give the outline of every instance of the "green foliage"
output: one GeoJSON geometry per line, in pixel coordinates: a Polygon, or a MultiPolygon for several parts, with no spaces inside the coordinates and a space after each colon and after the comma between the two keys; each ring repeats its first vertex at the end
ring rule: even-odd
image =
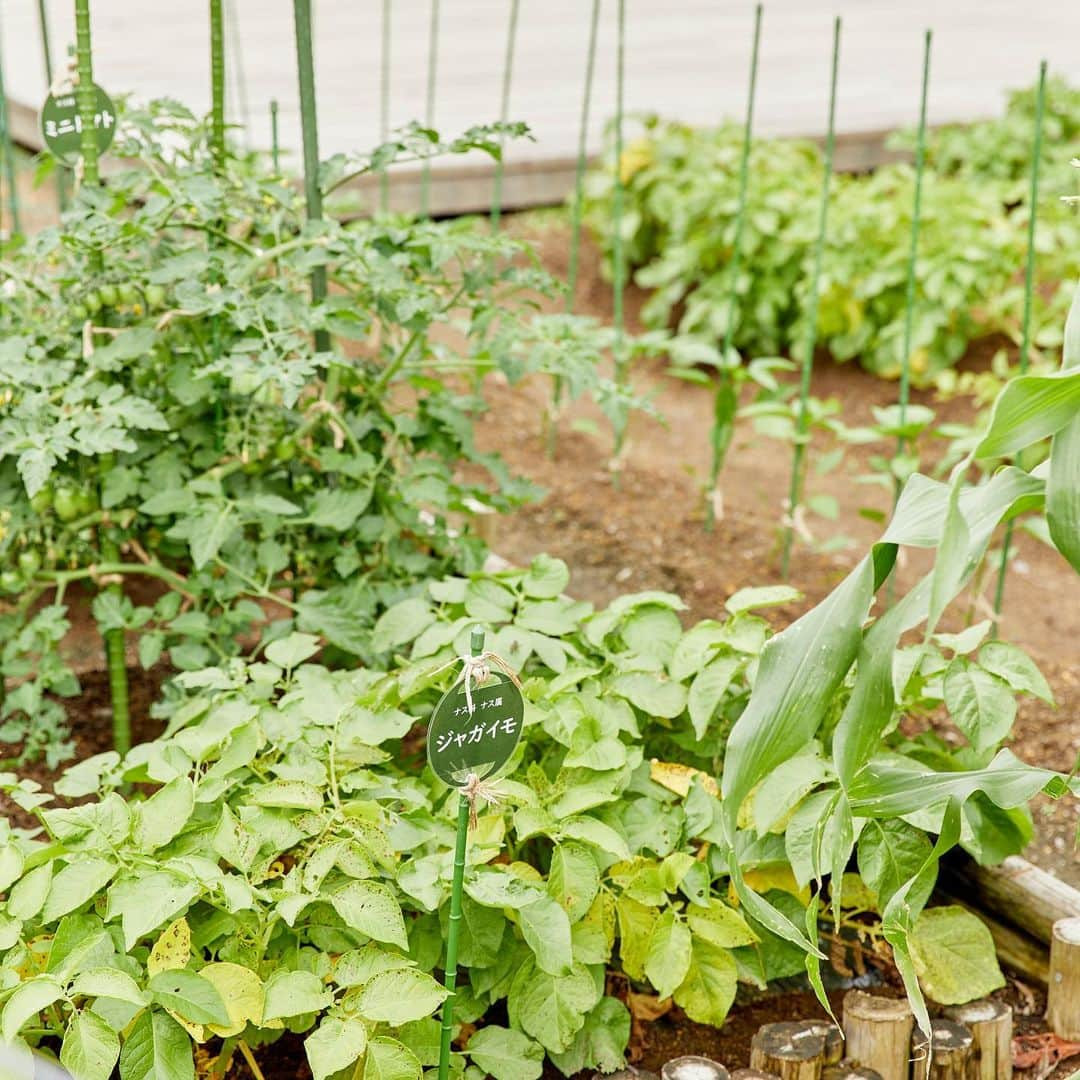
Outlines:
{"type": "MultiPolygon", "coordinates": [[[[822,179],[821,155],[811,144],[776,140],[755,142],[750,157],[750,183],[742,266],[736,284],[735,310],[729,312],[729,263],[734,239],[741,130],[734,125],[702,130],[648,117],[642,137],[628,146],[618,167],[625,183],[624,242],[638,284],[653,291],[642,313],[654,328],[676,323],[683,333],[710,341],[722,340],[730,317],[735,320],[734,344],[743,355],[799,354],[805,337],[816,206],[822,179]]],[[[931,139],[924,189],[911,371],[915,384],[926,384],[955,364],[975,339],[1001,332],[1019,343],[1023,297],[1022,275],[1027,227],[1026,184],[1031,165],[1034,91],[1013,95],[1005,118],[969,128],[946,128],[931,139]]],[[[839,177],[833,192],[818,315],[818,343],[839,360],[858,358],[866,368],[893,379],[900,371],[914,179],[910,166],[892,164],[867,175],[839,177]]],[[[1060,327],[1071,289],[1064,284],[1080,273],[1080,230],[1075,213],[1059,197],[1076,189],[1060,149],[1080,134],[1080,93],[1052,79],[1045,142],[1048,173],[1041,215],[1033,329],[1036,348],[1053,348],[1060,344],[1060,327]]],[[[589,219],[605,250],[610,252],[614,161],[589,177],[589,219]]]]}
{"type": "MultiPolygon", "coordinates": [[[[611,336],[588,319],[535,314],[536,295],[557,290],[527,247],[469,223],[400,219],[306,223],[301,198],[254,156],[228,156],[219,168],[209,149],[207,127],[175,104],[159,103],[124,116],[116,151],[123,162],[102,188],[83,188],[59,227],[44,231],[0,260],[4,304],[0,308],[0,603],[4,643],[0,676],[18,686],[2,705],[1,739],[22,746],[22,758],[65,754],[57,695],[77,686],[54,652],[69,599],[83,583],[96,588],[92,614],[103,632],[134,637],[143,668],[166,659],[173,669],[194,670],[300,629],[343,654],[364,655],[369,629],[380,610],[419,579],[478,567],[484,546],[466,531],[471,512],[512,507],[532,493],[473,438],[486,410],[477,380],[487,372],[559,374],[573,395],[594,391],[605,408],[624,411],[634,403],[599,376],[597,359],[611,336]],[[332,287],[325,302],[311,303],[307,281],[316,266],[325,267],[332,287]],[[328,331],[341,346],[335,353],[315,353],[310,342],[318,331],[328,331]],[[36,604],[54,588],[55,600],[35,615],[36,604]]],[[[381,167],[394,158],[492,149],[508,132],[479,128],[445,144],[433,132],[413,131],[369,156],[366,167],[381,167]]],[[[328,184],[347,166],[336,161],[327,164],[328,184]]]]}
{"type": "MultiPolygon", "coordinates": [[[[463,909],[459,1021],[474,1021],[503,1001],[510,1026],[481,1025],[453,1064],[459,1072],[468,1058],[493,1076],[538,1076],[545,1052],[566,1073],[619,1066],[630,1031],[625,1005],[604,995],[605,967],[671,997],[698,1022],[722,1023],[741,980],[758,985],[802,969],[802,958],[778,930],[807,921],[808,886],[855,854],[881,914],[921,871],[942,823],[936,797],[893,812],[887,778],[899,769],[905,791],[993,772],[997,744],[954,750],[935,734],[878,736],[848,791],[838,735],[856,698],[842,680],[821,680],[817,645],[803,638],[802,685],[818,689],[763,758],[752,744],[774,726],[754,719],[783,687],[786,634],[775,639],[754,609],[793,599],[790,589],[743,589],[729,600],[730,617],[682,629],[679,599],[659,591],[626,596],[601,611],[566,596],[567,569],[543,556],[525,570],[441,579],[387,609],[373,631],[385,663],[346,672],[311,663],[316,638],[296,632],[273,642],[258,663],[233,659],[179,675],[166,695],[167,733],[127,754],[105,753],[68,769],[56,791],[80,804],[64,807],[30,781],[4,776],[2,788],[42,822],[40,837],[5,825],[0,860],[3,1034],[47,1047],[103,1079],[118,1059],[121,1077],[190,1077],[192,1045],[217,1037],[227,1058],[240,1039],[257,1048],[289,1030],[303,1033],[313,1074],[328,1078],[362,1060],[364,1075],[416,1076],[436,1055],[433,1017],[446,995],[439,982],[452,872],[455,805],[427,768],[416,736],[449,679],[446,662],[466,649],[473,624],[487,624],[489,646],[522,671],[526,729],[497,806],[482,811],[469,848],[463,909]],[[847,830],[817,829],[847,805],[847,830]],[[150,796],[122,797],[130,784],[153,785],[150,796]],[[724,769],[727,796],[722,802],[712,777],[724,769]]],[[[971,635],[938,637],[896,656],[898,697],[890,715],[930,713],[941,703],[943,672],[959,662],[1010,691],[1046,692],[1037,670],[1015,649],[971,635]]],[[[972,797],[963,843],[979,856],[1019,850],[1028,835],[1023,801],[1047,776],[1014,767],[1009,796],[972,797]]],[[[828,621],[845,624],[850,615],[834,600],[828,621]]],[[[993,963],[974,943],[966,953],[974,965],[993,963]]]]}

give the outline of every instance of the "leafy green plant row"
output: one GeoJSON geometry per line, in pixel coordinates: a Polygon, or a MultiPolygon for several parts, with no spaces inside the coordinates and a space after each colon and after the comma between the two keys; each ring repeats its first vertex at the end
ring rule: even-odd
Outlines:
{"type": "MultiPolygon", "coordinates": [[[[727,617],[682,629],[679,599],[663,592],[626,596],[599,612],[564,595],[569,573],[561,562],[543,556],[524,571],[440,580],[388,609],[375,626],[372,649],[400,657],[386,670],[333,671],[313,661],[319,639],[299,632],[270,643],[258,664],[235,660],[180,676],[168,702],[166,735],[121,757],[112,751],[72,767],[56,787],[60,795],[92,801],[64,809],[32,782],[5,776],[2,788],[42,822],[41,837],[5,826],[0,856],[2,1037],[52,1049],[85,1080],[106,1080],[117,1062],[122,1079],[188,1080],[196,1043],[225,1063],[237,1051],[256,1055],[287,1031],[302,1032],[314,1077],[417,1077],[437,1059],[441,964],[454,845],[454,800],[423,765],[416,736],[477,620],[492,628],[489,645],[524,672],[526,734],[497,805],[482,812],[469,849],[460,958],[467,975],[455,1008],[459,1022],[479,1025],[453,1062],[456,1073],[510,1080],[539,1077],[545,1053],[565,1074],[620,1065],[629,1034],[630,1014],[604,977],[608,969],[675,1001],[700,1023],[722,1023],[740,981],[759,986],[804,970],[804,951],[777,933],[748,895],[798,926],[815,927],[820,901],[819,826],[836,802],[840,777],[832,722],[777,764],[744,796],[721,798],[713,776],[745,763],[745,742],[724,748],[766,694],[779,643],[755,609],[793,599],[788,588],[745,589],[729,599],[727,617]],[[121,793],[132,782],[156,785],[155,794],[132,801],[121,793]],[[739,800],[733,834],[724,808],[739,800]]],[[[850,825],[854,873],[832,888],[840,926],[870,944],[885,932],[880,916],[902,892],[913,912],[910,950],[926,991],[942,1002],[968,1000],[1002,984],[989,936],[977,919],[954,908],[915,914],[928,896],[942,805],[916,792],[967,785],[962,842],[984,862],[1021,849],[1031,832],[1023,801],[1052,778],[997,750],[1010,729],[1017,692],[1050,696],[1035,666],[1016,648],[982,639],[986,627],[896,652],[897,715],[921,716],[945,704],[970,745],[955,750],[936,733],[886,735],[858,792],[850,825]],[[897,808],[896,776],[910,805],[897,808]],[[905,886],[921,874],[918,900],[905,886]]],[[[828,709],[839,718],[851,691],[835,688],[828,709]]]]}
{"type": "Polygon", "coordinates": [[[221,1063],[297,1030],[318,1080],[351,1075],[417,1077],[434,1060],[441,957],[454,832],[452,799],[424,766],[418,734],[476,621],[490,627],[492,647],[523,672],[527,728],[498,805],[481,814],[466,875],[459,1020],[480,1023],[454,1066],[506,1079],[539,1076],[545,1052],[567,1073],[619,1064],[630,1020],[605,975],[609,969],[676,1000],[694,1020],[722,1022],[740,979],[757,984],[804,969],[823,1000],[821,922],[888,943],[923,1027],[929,1026],[923,994],[948,1003],[982,995],[1001,983],[988,932],[960,909],[927,908],[941,856],[960,843],[985,863],[1022,849],[1032,831],[1026,804],[1040,790],[1060,797],[1072,781],[1020,761],[1005,747],[1020,692],[1050,698],[1048,685],[1023,652],[987,638],[987,624],[946,635],[938,628],[945,609],[975,571],[999,520],[1046,502],[1051,538],[1079,570],[1080,302],[1068,322],[1062,371],[1014,379],[997,399],[986,434],[945,485],[914,474],[878,544],[823,602],[775,637],[753,609],[793,598],[787,587],[740,591],[728,600],[729,617],[683,630],[677,598],[660,592],[623,597],[599,613],[565,595],[567,567],[544,557],[522,572],[451,577],[416,590],[378,617],[365,652],[394,658],[385,665],[340,672],[312,662],[323,642],[298,630],[268,643],[257,663],[234,658],[178,676],[162,707],[165,735],[122,756],[111,751],[69,769],[56,792],[90,802],[62,808],[34,782],[7,775],[2,787],[42,824],[41,835],[7,826],[0,858],[1,1035],[55,1050],[88,1080],[105,1080],[118,1062],[122,1079],[192,1077],[193,1043],[210,1042],[221,1063]],[[903,544],[938,549],[934,570],[876,617],[866,617],[903,544]],[[973,486],[965,482],[972,461],[1012,455],[1051,437],[1050,458],[1030,473],[1007,465],[973,486]],[[965,744],[901,726],[944,707],[965,744]],[[149,798],[124,798],[130,783],[158,785],[149,798]]]}
{"type": "MultiPolygon", "coordinates": [[[[821,189],[822,161],[818,148],[806,142],[756,141],[751,151],[748,205],[733,307],[729,262],[735,239],[742,132],[733,124],[709,131],[647,117],[642,136],[627,147],[618,165],[624,186],[623,241],[638,284],[653,292],[642,312],[649,326],[677,325],[682,332],[720,342],[734,321],[734,346],[745,355],[799,354],[805,338],[816,202],[821,189]]],[[[946,129],[930,137],[924,183],[911,368],[914,381],[924,383],[956,363],[974,339],[1000,332],[1020,342],[1027,207],[1023,179],[1030,171],[1031,92],[1012,96],[1005,117],[966,129],[946,129]]],[[[839,360],[857,358],[870,370],[893,379],[900,373],[914,180],[910,166],[892,164],[867,175],[840,177],[832,197],[818,313],[818,343],[839,360]]],[[[1070,292],[1061,285],[1080,273],[1080,221],[1060,197],[1076,191],[1062,146],[1080,130],[1080,94],[1055,78],[1048,87],[1047,162],[1036,269],[1035,346],[1043,350],[1057,347],[1070,292]]],[[[606,252],[612,250],[611,207],[615,164],[611,159],[588,179],[588,217],[606,252]]]]}
{"type": "MultiPolygon", "coordinates": [[[[466,528],[473,512],[511,507],[533,494],[530,485],[512,478],[496,455],[479,451],[473,434],[487,412],[478,381],[488,371],[547,373],[575,395],[592,392],[611,416],[633,405],[599,374],[598,358],[610,343],[610,332],[585,316],[537,314],[535,297],[561,291],[526,246],[463,221],[374,220],[306,222],[301,198],[256,155],[213,155],[213,128],[171,102],[123,113],[115,152],[124,163],[103,187],[83,188],[61,224],[0,252],[0,686],[0,740],[20,746],[23,761],[44,751],[53,763],[68,753],[58,696],[77,692],[77,681],[57,655],[72,601],[90,600],[101,632],[128,635],[146,669],[165,657],[175,670],[199,669],[299,628],[319,635],[343,654],[363,655],[373,618],[405,587],[424,577],[479,567],[484,547],[466,528]],[[316,267],[324,268],[331,287],[324,301],[311,303],[307,282],[316,267]],[[335,351],[313,351],[312,339],[331,334],[335,351]]],[[[329,190],[348,175],[402,161],[478,149],[495,154],[511,131],[476,128],[450,143],[414,128],[364,157],[327,161],[322,181],[329,190]]],[[[115,730],[122,746],[127,717],[118,701],[115,730]]],[[[113,677],[124,685],[122,648],[113,677]]]]}

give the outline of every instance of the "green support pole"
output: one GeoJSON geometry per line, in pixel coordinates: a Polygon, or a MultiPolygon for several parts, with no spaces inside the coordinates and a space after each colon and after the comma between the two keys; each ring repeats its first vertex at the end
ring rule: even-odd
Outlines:
{"type": "MultiPolygon", "coordinates": [[[[382,0],[380,79],[380,142],[384,144],[389,140],[390,124],[390,90],[392,47],[392,0],[382,0]]],[[[379,182],[379,211],[384,214],[389,210],[389,177],[387,167],[380,169],[379,182]]]]}
{"type": "MultiPolygon", "coordinates": [[[[37,5],[39,32],[43,58],[43,64],[47,86],[50,91],[53,83],[53,70],[50,29],[47,7],[47,0],[38,0],[37,5]]],[[[55,177],[58,205],[59,210],[63,212],[67,206],[67,191],[65,179],[66,175],[64,168],[57,167],[55,171],[55,177]]]]}
{"type": "MultiPolygon", "coordinates": [[[[505,125],[509,120],[509,114],[513,67],[519,12],[519,0],[511,0],[509,23],[506,42],[500,106],[500,122],[505,125]]],[[[495,163],[493,194],[490,217],[492,231],[498,231],[502,210],[503,182],[504,176],[503,136],[499,136],[500,154],[495,163]]]]}
{"type": "Polygon", "coordinates": [[[224,166],[225,152],[225,54],[223,0],[209,0],[211,59],[210,63],[211,75],[211,149],[216,169],[220,169],[224,166]]]}
{"type": "MultiPolygon", "coordinates": [[[[613,234],[613,346],[616,386],[622,388],[626,378],[624,296],[627,274],[626,254],[622,231],[625,191],[621,168],[623,155],[625,83],[625,40],[626,0],[617,0],[616,67],[616,97],[614,122],[615,180],[612,214],[613,234]]],[[[614,456],[617,463],[623,448],[629,416],[624,413],[616,416],[614,456]]],[[[617,468],[612,475],[617,481],[618,473],[617,468]]]]}
{"type": "Polygon", "coordinates": [[[781,564],[782,577],[787,580],[794,535],[794,520],[801,501],[805,455],[808,438],[808,405],[817,333],[820,279],[827,233],[828,210],[832,175],[835,138],[835,112],[841,33],[841,20],[838,15],[834,22],[827,135],[826,140],[823,185],[807,319],[806,335],[800,380],[799,411],[797,418],[789,499],[789,519],[785,528],[781,564]]]}
{"type": "MultiPolygon", "coordinates": [[[[440,1049],[438,1080],[447,1080],[448,1075],[456,991],[458,943],[462,916],[462,896],[470,814],[469,802],[465,795],[459,793],[457,828],[447,941],[444,985],[448,992],[448,996],[442,1005],[440,1049]]],[[[485,632],[477,627],[471,634],[471,653],[475,658],[484,652],[485,632]]]]}
{"type": "Polygon", "coordinates": [[[277,99],[271,99],[270,104],[271,132],[271,148],[273,168],[275,175],[280,176],[280,149],[279,126],[279,105],[277,99]]]}
{"type": "Polygon", "coordinates": [[[17,185],[16,165],[14,144],[11,135],[8,115],[6,94],[3,77],[2,37],[0,40],[0,152],[3,156],[5,178],[8,188],[8,201],[12,232],[21,233],[20,209],[17,185]]]}
{"type": "Polygon", "coordinates": [[[242,39],[236,13],[235,0],[226,0],[225,13],[227,24],[226,42],[231,52],[231,61],[230,68],[233,78],[234,100],[239,103],[240,123],[244,145],[250,145],[249,138],[252,120],[243,59],[242,39]]]}
{"type": "Polygon", "coordinates": [[[715,523],[715,506],[712,494],[715,490],[733,432],[737,400],[734,380],[726,365],[732,348],[736,325],[735,314],[749,181],[749,162],[751,149],[761,28],[763,9],[760,3],[756,6],[746,114],[740,159],[739,184],[734,240],[729,267],[730,282],[728,315],[722,347],[723,366],[720,372],[714,403],[714,423],[711,434],[712,453],[708,488],[710,495],[706,501],[706,529],[711,531],[715,523]]]}
{"type": "MultiPolygon", "coordinates": [[[[439,13],[439,0],[431,0],[430,14],[427,77],[424,123],[426,128],[430,130],[434,125],[440,14],[439,13]]],[[[420,212],[422,217],[430,217],[430,193],[431,171],[430,162],[425,159],[421,173],[420,212]]]]}
{"type": "MultiPolygon", "coordinates": [[[[93,78],[89,0],[75,0],[77,88],[77,101],[81,124],[80,147],[83,169],[83,184],[88,187],[97,186],[100,182],[97,140],[95,126],[95,96],[93,78]]],[[[122,756],[131,748],[129,693],[125,651],[125,635],[123,629],[112,629],[104,632],[104,640],[112,704],[113,748],[122,756]]],[[[100,550],[103,561],[113,563],[120,561],[120,552],[108,529],[101,528],[100,550]]],[[[113,465],[112,455],[102,457],[99,483],[103,486],[113,465]]],[[[103,260],[99,252],[91,258],[91,270],[98,275],[103,271],[103,260]]],[[[122,586],[110,583],[104,590],[118,601],[122,598],[122,586]]]]}
{"type": "MultiPolygon", "coordinates": [[[[928,29],[925,33],[920,103],[920,112],[916,151],[914,200],[913,205],[906,291],[904,329],[900,369],[899,406],[899,423],[902,428],[906,422],[906,415],[910,392],[910,366],[916,293],[916,269],[921,216],[922,182],[924,172],[928,93],[932,40],[932,31],[928,29]]],[[[897,456],[907,451],[907,440],[902,436],[898,439],[897,456]]],[[[898,498],[900,485],[897,480],[894,497],[898,498]]]]}
{"type": "MultiPolygon", "coordinates": [[[[571,209],[571,228],[566,287],[565,306],[567,314],[573,314],[580,261],[580,242],[582,227],[584,199],[584,184],[588,152],[588,137],[599,22],[600,0],[592,0],[587,50],[586,67],[578,140],[573,201],[571,209]]],[[[556,445],[558,417],[564,390],[563,378],[558,375],[554,378],[552,402],[547,418],[547,452],[549,457],[554,457],[556,445]]]]}
{"type": "Polygon", "coordinates": [[[574,191],[571,215],[571,234],[567,278],[566,309],[568,313],[573,311],[579,270],[580,244],[584,202],[583,192],[587,161],[588,130],[590,117],[600,10],[600,0],[592,0],[590,24],[587,50],[586,69],[579,128],[574,191]]]}
{"type": "MultiPolygon", "coordinates": [[[[294,13],[297,54],[303,150],[306,208],[308,221],[322,221],[323,215],[317,121],[312,33],[311,0],[294,0],[294,13]]],[[[311,279],[311,294],[313,303],[321,303],[327,297],[327,272],[324,265],[313,268],[311,279]]],[[[329,333],[319,329],[315,335],[315,347],[317,352],[328,352],[330,348],[329,333]]],[[[331,367],[328,377],[327,394],[331,400],[336,397],[337,385],[336,369],[331,367]]]]}
{"type": "MultiPolygon", "coordinates": [[[[1033,136],[1033,157],[1031,169],[1024,301],[1019,366],[1020,374],[1026,374],[1029,367],[1037,216],[1047,68],[1047,61],[1043,60],[1040,66],[1036,105],[1035,128],[1033,136]]],[[[1004,599],[1004,592],[1013,533],[1014,521],[1010,520],[1006,524],[995,592],[993,630],[996,637],[1004,599]]]]}

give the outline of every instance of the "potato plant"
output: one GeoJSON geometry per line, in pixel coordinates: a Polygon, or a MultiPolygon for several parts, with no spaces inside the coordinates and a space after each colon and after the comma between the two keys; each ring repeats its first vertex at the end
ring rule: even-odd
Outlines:
{"type": "MultiPolygon", "coordinates": [[[[478,567],[484,547],[466,531],[471,511],[513,507],[532,490],[473,442],[485,410],[478,379],[487,371],[558,373],[573,393],[593,391],[608,408],[626,410],[632,399],[607,387],[595,362],[610,336],[587,318],[536,315],[534,297],[554,287],[525,246],[469,223],[398,219],[306,223],[300,196],[255,155],[212,156],[206,126],[174,103],[126,113],[115,150],[123,163],[101,188],[84,188],[60,224],[5,252],[0,267],[4,301],[0,312],[0,574],[0,684],[8,684],[0,738],[19,747],[23,761],[43,751],[53,763],[67,751],[58,696],[73,693],[78,683],[56,655],[72,601],[89,593],[103,634],[134,639],[144,669],[163,659],[181,672],[217,663],[300,628],[352,656],[367,655],[367,631],[382,608],[418,579],[478,567]],[[311,303],[307,280],[315,267],[325,267],[331,286],[326,301],[311,303]],[[334,351],[315,352],[311,341],[319,331],[332,335],[334,351]]],[[[490,129],[475,129],[449,144],[416,130],[358,160],[327,165],[328,187],[347,170],[379,168],[394,160],[497,147],[490,129]]],[[[122,649],[109,651],[117,745],[127,748],[126,673],[122,649]]]]}
{"type": "MultiPolygon", "coordinates": [[[[166,735],[126,754],[106,753],[70,768],[56,790],[90,802],[66,809],[30,782],[4,776],[3,788],[43,824],[40,838],[7,827],[0,853],[3,1038],[54,1050],[88,1080],[105,1080],[118,1063],[121,1079],[189,1080],[199,1045],[222,1072],[236,1052],[256,1055],[288,1031],[302,1033],[315,1080],[356,1075],[416,1077],[436,1060],[440,981],[454,842],[454,808],[447,791],[423,765],[416,735],[450,676],[445,667],[479,619],[492,630],[489,645],[522,670],[527,703],[525,736],[495,806],[480,813],[466,872],[458,1022],[478,1025],[453,1061],[455,1073],[509,1080],[539,1077],[545,1054],[566,1074],[621,1065],[631,1022],[624,1002],[605,992],[605,970],[675,1001],[697,1022],[721,1024],[741,982],[758,986],[805,970],[804,950],[775,931],[771,911],[802,927],[816,920],[821,892],[819,822],[837,803],[836,723],[853,699],[850,686],[833,687],[825,725],[741,798],[733,835],[714,775],[730,771],[724,746],[765,694],[778,643],[756,609],[793,598],[788,588],[746,589],[729,598],[727,616],[683,630],[678,597],[655,592],[624,596],[600,612],[565,595],[566,565],[543,556],[524,571],[446,578],[391,606],[375,625],[371,646],[388,657],[385,667],[336,672],[315,661],[319,639],[296,631],[269,644],[257,664],[236,659],[179,676],[170,694],[166,735]],[[130,783],[155,785],[154,794],[131,802],[121,794],[130,783]],[[483,1019],[499,1005],[507,1020],[483,1019]]],[[[881,916],[914,875],[932,881],[941,811],[935,799],[893,812],[889,774],[901,770],[904,793],[920,783],[969,784],[962,843],[982,860],[1019,850],[1031,832],[1023,801],[1053,777],[994,755],[1011,724],[1015,691],[1047,695],[1041,675],[1019,650],[969,634],[936,636],[896,655],[904,689],[895,710],[916,715],[944,701],[971,745],[957,751],[929,731],[912,739],[891,732],[869,762],[881,774],[862,783],[848,852],[863,877],[832,888],[840,921],[869,941],[882,934],[881,916]],[[973,714],[971,696],[953,682],[980,682],[978,700],[994,700],[994,716],[973,714]]],[[[910,946],[924,983],[942,1001],[974,998],[1001,983],[991,943],[977,920],[953,908],[915,919],[910,946]],[[968,965],[959,984],[951,959],[963,954],[968,965]]]]}

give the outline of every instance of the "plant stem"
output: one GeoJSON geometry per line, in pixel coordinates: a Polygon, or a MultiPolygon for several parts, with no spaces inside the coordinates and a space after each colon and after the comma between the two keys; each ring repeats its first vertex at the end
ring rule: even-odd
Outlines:
{"type": "MultiPolygon", "coordinates": [[[[1033,138],[1033,157],[1030,180],[1029,212],[1022,333],[1019,361],[1020,374],[1027,374],[1030,361],[1031,317],[1032,309],[1037,215],[1047,67],[1047,61],[1043,60],[1040,65],[1036,104],[1035,128],[1033,138]]],[[[1014,520],[1006,522],[994,599],[993,635],[997,636],[1000,617],[1003,608],[1004,592],[1014,526],[1014,520]]]]}
{"type": "MultiPolygon", "coordinates": [[[[580,241],[583,213],[584,179],[587,165],[588,133],[594,77],[600,6],[600,0],[592,0],[584,85],[579,128],[574,190],[571,214],[571,230],[567,274],[565,305],[568,315],[574,311],[580,257],[580,241]]],[[[556,375],[553,384],[552,405],[549,411],[547,448],[549,457],[554,457],[557,432],[557,419],[564,388],[563,376],[556,375]]]]}
{"type": "Polygon", "coordinates": [[[21,233],[20,211],[18,194],[14,143],[11,136],[3,74],[3,56],[2,37],[0,37],[0,153],[3,157],[5,178],[8,188],[8,201],[12,232],[21,233]]]}
{"type": "MultiPolygon", "coordinates": [[[[389,126],[391,79],[392,41],[392,0],[382,0],[380,76],[380,142],[384,144],[389,140],[389,126]]],[[[379,181],[379,211],[385,215],[389,207],[389,180],[388,169],[384,167],[380,170],[379,181]]]]}
{"type": "MultiPolygon", "coordinates": [[[[500,106],[500,123],[504,125],[508,124],[512,81],[513,65],[519,12],[520,0],[511,0],[509,24],[506,42],[500,106]]],[[[504,172],[504,137],[500,132],[499,141],[500,152],[495,165],[492,204],[490,210],[490,220],[492,231],[497,232],[501,216],[504,172]]]]}
{"type": "MultiPolygon", "coordinates": [[[[316,102],[312,32],[311,0],[294,0],[294,19],[297,54],[304,165],[304,177],[307,220],[320,222],[323,218],[316,102]]],[[[327,271],[325,266],[315,266],[311,276],[311,296],[314,304],[323,303],[327,294],[327,271]]],[[[338,378],[335,365],[330,367],[327,384],[327,398],[332,401],[337,395],[338,378]]],[[[328,352],[330,348],[329,333],[323,329],[315,332],[315,347],[317,352],[328,352]]]]}
{"type": "Polygon", "coordinates": [[[832,175],[835,138],[835,112],[841,33],[841,20],[838,15],[834,20],[829,106],[821,203],[807,316],[806,335],[800,382],[799,409],[796,421],[791,482],[789,494],[788,521],[785,528],[781,561],[781,575],[786,580],[788,576],[796,516],[802,498],[804,462],[808,439],[809,401],[812,371],[817,338],[820,281],[827,233],[828,210],[832,175]]]}
{"type": "MultiPolygon", "coordinates": [[[[625,14],[626,0],[617,0],[616,73],[616,95],[614,125],[615,180],[612,213],[613,241],[613,312],[615,379],[616,387],[622,389],[626,375],[626,363],[624,352],[625,318],[624,311],[624,296],[627,273],[625,246],[622,231],[625,191],[622,172],[624,129],[625,75],[625,14]]],[[[617,461],[623,448],[629,416],[624,411],[616,414],[614,457],[617,461]]]]}
{"type": "Polygon", "coordinates": [[[735,316],[748,190],[750,159],[761,27],[763,9],[760,2],[756,7],[746,114],[740,160],[738,198],[735,223],[735,232],[729,268],[729,289],[728,314],[722,348],[723,365],[720,370],[714,405],[714,424],[711,435],[712,452],[708,490],[709,496],[706,500],[706,529],[711,531],[715,522],[715,506],[713,497],[733,431],[737,402],[732,375],[727,366],[733,343],[736,324],[735,316]]]}
{"type": "Polygon", "coordinates": [[[224,166],[225,151],[225,50],[222,0],[210,0],[209,6],[211,55],[210,59],[211,81],[211,148],[216,168],[220,170],[224,166]]]}

